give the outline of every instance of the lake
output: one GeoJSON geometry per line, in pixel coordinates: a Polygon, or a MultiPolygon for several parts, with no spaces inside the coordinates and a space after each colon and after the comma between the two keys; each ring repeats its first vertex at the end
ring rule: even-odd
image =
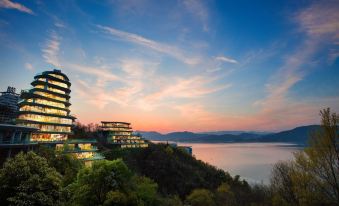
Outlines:
{"type": "Polygon", "coordinates": [[[223,143],[217,144],[195,143],[178,143],[179,146],[192,146],[194,156],[198,159],[208,163],[228,172],[233,176],[238,174],[244,179],[251,183],[262,183],[266,184],[269,183],[270,176],[273,165],[280,160],[288,160],[293,158],[293,152],[300,150],[302,148],[295,146],[297,145],[282,143],[223,143]]]}

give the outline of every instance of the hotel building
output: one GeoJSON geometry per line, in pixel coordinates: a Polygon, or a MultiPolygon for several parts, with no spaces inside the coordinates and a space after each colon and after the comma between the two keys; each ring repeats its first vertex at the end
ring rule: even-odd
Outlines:
{"type": "Polygon", "coordinates": [[[44,144],[57,150],[66,153],[70,153],[74,155],[79,159],[87,161],[99,159],[103,159],[100,155],[96,153],[97,149],[93,144],[95,144],[97,140],[87,140],[83,139],[79,140],[72,139],[68,140],[68,135],[72,134],[72,129],[74,121],[76,118],[70,115],[70,88],[71,84],[67,76],[60,71],[62,70],[54,70],[50,71],[46,71],[36,75],[33,82],[31,84],[34,88],[21,92],[21,99],[19,102],[19,114],[16,121],[18,125],[23,126],[36,128],[39,130],[33,132],[30,141],[40,144],[44,144]]]}
{"type": "Polygon", "coordinates": [[[68,135],[72,133],[71,130],[75,117],[71,116],[70,113],[69,106],[71,105],[69,101],[71,92],[70,88],[71,84],[67,76],[59,70],[54,70],[52,71],[46,71],[36,75],[33,82],[30,84],[34,87],[30,90],[22,91],[21,96],[21,100],[19,103],[19,115],[17,119],[17,124],[20,125],[38,128],[39,132],[33,133],[31,140],[43,143],[45,142],[56,143],[60,142],[61,143],[67,139],[68,135]]]}
{"type": "Polygon", "coordinates": [[[125,148],[133,148],[144,147],[148,147],[148,143],[139,135],[137,135],[133,134],[132,127],[131,129],[130,123],[124,122],[112,122],[102,121],[101,131],[105,139],[106,144],[120,146],[118,147],[125,148]]]}

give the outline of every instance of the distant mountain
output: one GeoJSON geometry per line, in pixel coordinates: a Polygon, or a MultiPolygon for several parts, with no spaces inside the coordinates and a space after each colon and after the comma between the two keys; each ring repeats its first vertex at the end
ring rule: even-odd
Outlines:
{"type": "Polygon", "coordinates": [[[136,132],[142,134],[143,137],[149,140],[164,141],[182,141],[186,139],[190,139],[196,137],[201,137],[206,136],[206,135],[194,133],[192,132],[183,131],[185,132],[174,132],[166,134],[162,134],[157,132],[151,131],[153,132],[138,131],[136,132]]]}
{"type": "Polygon", "coordinates": [[[272,134],[272,132],[258,131],[211,131],[209,132],[201,132],[197,134],[201,134],[216,135],[222,135],[226,134],[239,135],[243,133],[247,133],[254,134],[263,135],[272,134]]]}
{"type": "Polygon", "coordinates": [[[273,134],[263,136],[257,141],[270,142],[288,142],[300,144],[307,144],[310,136],[316,131],[320,129],[320,125],[311,125],[307,126],[303,126],[295,128],[291,130],[284,131],[273,134]]]}
{"type": "Polygon", "coordinates": [[[158,141],[166,140],[163,134],[159,133],[160,132],[150,131],[136,131],[136,133],[139,133],[144,137],[149,140],[160,140],[158,141]]]}
{"type": "Polygon", "coordinates": [[[291,130],[284,131],[276,133],[257,132],[253,132],[231,131],[230,132],[224,131],[220,132],[220,134],[213,132],[211,134],[207,133],[203,133],[183,132],[175,132],[166,134],[162,134],[157,132],[149,132],[137,131],[142,134],[144,138],[151,140],[164,141],[186,142],[213,143],[219,143],[242,142],[282,142],[300,144],[307,144],[310,134],[321,127],[318,125],[309,125],[295,128],[291,130]]]}

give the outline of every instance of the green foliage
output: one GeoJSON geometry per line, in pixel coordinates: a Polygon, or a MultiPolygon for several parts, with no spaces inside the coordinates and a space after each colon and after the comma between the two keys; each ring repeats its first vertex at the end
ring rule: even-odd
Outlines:
{"type": "Polygon", "coordinates": [[[273,195],[273,205],[339,205],[339,147],[338,124],[338,115],[334,113],[331,114],[330,109],[325,109],[320,112],[322,119],[321,129],[318,133],[314,134],[310,141],[310,147],[304,149],[304,151],[295,153],[293,162],[283,162],[276,164],[273,170],[271,184],[273,195]]]}
{"type": "Polygon", "coordinates": [[[122,158],[131,169],[138,174],[149,177],[159,184],[159,190],[164,196],[171,195],[179,195],[182,199],[194,189],[201,188],[206,188],[212,190],[219,186],[222,182],[233,182],[232,177],[227,173],[203,162],[198,160],[177,148],[173,148],[170,146],[163,144],[150,144],[148,148],[140,149],[115,149],[105,153],[106,158],[109,159],[122,158]]]}
{"type": "Polygon", "coordinates": [[[132,197],[128,197],[126,194],[119,191],[109,191],[106,196],[106,200],[105,200],[103,205],[106,206],[114,205],[117,206],[127,206],[131,200],[128,200],[132,197]]]}
{"type": "Polygon", "coordinates": [[[183,204],[180,198],[178,197],[180,196],[175,195],[173,196],[169,196],[161,199],[161,204],[159,205],[164,206],[183,206],[183,204]]]}
{"type": "Polygon", "coordinates": [[[157,201],[156,196],[157,198],[157,191],[158,187],[156,183],[150,179],[146,177],[142,176],[134,176],[134,177],[132,180],[133,184],[135,184],[134,189],[137,195],[137,197],[143,201],[145,205],[154,205],[157,201]]]}
{"type": "Polygon", "coordinates": [[[63,185],[66,186],[74,181],[76,177],[78,172],[84,167],[84,163],[80,160],[76,159],[77,158],[70,154],[64,154],[60,152],[55,152],[55,150],[44,146],[40,146],[37,151],[37,153],[41,156],[46,158],[50,166],[55,168],[63,177],[63,185]]]}
{"type": "Polygon", "coordinates": [[[54,168],[49,167],[46,159],[37,155],[31,151],[26,154],[20,153],[13,158],[6,161],[3,167],[0,171],[0,192],[1,196],[0,199],[1,205],[58,205],[60,201],[62,181],[61,176],[54,168]]]}
{"type": "MultiPolygon", "coordinates": [[[[183,200],[195,189],[204,188],[209,190],[215,195],[217,203],[218,197],[221,202],[223,198],[227,199],[228,205],[248,205],[249,202],[258,203],[269,195],[263,195],[263,191],[259,190],[252,190],[246,181],[240,180],[239,176],[232,177],[227,173],[197,159],[178,148],[175,148],[165,144],[150,144],[148,148],[142,149],[121,149],[119,148],[107,151],[104,153],[107,159],[111,159],[122,158],[131,170],[140,175],[148,177],[155,181],[159,187],[159,192],[164,196],[173,196],[177,195],[183,200]],[[222,187],[228,187],[230,193],[222,193],[222,187]],[[220,186],[220,192],[213,191],[220,186]]],[[[226,205],[221,203],[217,205],[226,205]]]]}
{"type": "Polygon", "coordinates": [[[120,160],[112,161],[108,161],[104,160],[93,163],[92,167],[87,167],[82,169],[79,173],[76,182],[70,185],[70,189],[74,195],[73,196],[73,202],[79,205],[96,205],[103,204],[106,199],[106,196],[108,192],[121,188],[126,184],[125,180],[130,178],[131,174],[125,164],[120,160]]]}
{"type": "Polygon", "coordinates": [[[70,202],[74,205],[151,205],[156,205],[157,199],[157,184],[145,177],[140,177],[134,176],[121,159],[110,161],[104,160],[93,163],[92,167],[87,167],[80,170],[76,181],[68,187],[72,195],[70,202]]]}
{"type": "Polygon", "coordinates": [[[227,183],[223,183],[217,188],[215,196],[217,205],[224,206],[235,205],[236,202],[234,193],[232,191],[230,187],[227,183]]]}
{"type": "Polygon", "coordinates": [[[213,195],[211,191],[204,189],[194,189],[191,194],[186,198],[187,203],[191,205],[192,206],[215,206],[215,203],[213,195]]]}

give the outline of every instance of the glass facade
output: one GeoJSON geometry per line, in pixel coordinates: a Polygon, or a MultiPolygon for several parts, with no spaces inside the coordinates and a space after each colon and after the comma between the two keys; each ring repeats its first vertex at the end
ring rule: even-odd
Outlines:
{"type": "Polygon", "coordinates": [[[32,103],[41,104],[43,105],[56,107],[65,109],[66,108],[65,104],[51,101],[37,98],[33,99],[29,99],[25,100],[24,101],[32,103]]]}
{"type": "Polygon", "coordinates": [[[30,111],[43,113],[50,114],[54,114],[58,115],[65,116],[69,113],[68,112],[64,110],[62,110],[51,108],[39,106],[35,106],[25,105],[23,106],[18,110],[23,111],[30,111]]]}
{"type": "Polygon", "coordinates": [[[144,147],[148,147],[148,145],[146,141],[139,135],[134,135],[133,132],[132,128],[130,127],[130,123],[122,122],[102,122],[101,129],[102,133],[106,139],[108,144],[111,144],[118,145],[122,148],[133,148],[144,147]]]}
{"type": "Polygon", "coordinates": [[[32,136],[32,141],[43,142],[63,141],[67,139],[69,134],[71,134],[71,127],[75,118],[69,114],[69,108],[70,88],[71,84],[68,80],[67,76],[63,74],[60,70],[53,70],[44,72],[35,76],[32,83],[33,88],[22,93],[21,96],[22,101],[19,104],[19,115],[16,123],[20,125],[34,127],[39,129],[39,132],[33,133],[32,136]]]}
{"type": "Polygon", "coordinates": [[[35,130],[30,137],[30,142],[37,144],[46,144],[61,152],[70,154],[86,162],[105,158],[97,153],[97,147],[92,145],[96,143],[96,140],[82,139],[81,140],[69,139],[68,135],[72,134],[72,128],[75,117],[71,116],[69,108],[70,90],[71,83],[69,81],[68,77],[59,70],[54,70],[52,71],[46,71],[35,76],[34,80],[31,84],[34,88],[22,92],[20,96],[21,100],[18,104],[19,106],[18,118],[16,120],[17,125],[26,126],[35,128],[35,130]]]}

